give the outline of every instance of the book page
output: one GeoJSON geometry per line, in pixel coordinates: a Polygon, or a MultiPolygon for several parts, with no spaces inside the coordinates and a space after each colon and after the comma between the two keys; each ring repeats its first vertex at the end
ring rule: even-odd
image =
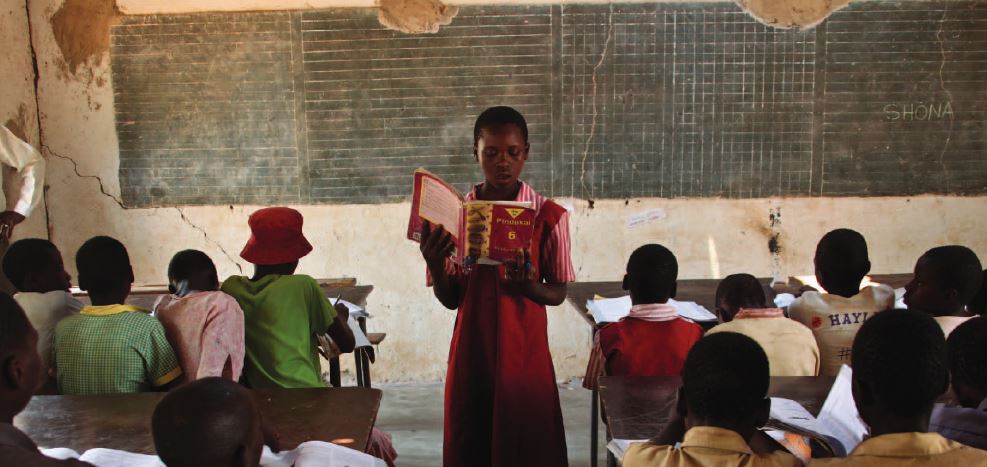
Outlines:
{"type": "Polygon", "coordinates": [[[632,303],[629,295],[617,298],[606,298],[587,301],[587,307],[597,324],[618,322],[629,314],[632,303]]]}
{"type": "Polygon", "coordinates": [[[834,437],[842,443],[848,454],[861,442],[868,432],[866,425],[861,420],[854,401],[851,388],[852,374],[851,368],[843,364],[817,418],[823,432],[834,437]]]}
{"type": "Polygon", "coordinates": [[[373,467],[386,466],[383,461],[367,454],[348,448],[330,443],[319,441],[309,441],[299,445],[296,449],[295,467],[373,467]]]}
{"type": "Polygon", "coordinates": [[[680,317],[682,317],[694,321],[717,321],[716,315],[712,313],[704,307],[694,302],[680,302],[670,298],[667,303],[675,307],[680,317]]]}
{"type": "Polygon", "coordinates": [[[157,456],[133,453],[124,451],[102,448],[93,448],[85,452],[79,459],[83,461],[88,462],[98,467],[165,467],[157,456]]]}
{"type": "Polygon", "coordinates": [[[650,441],[646,439],[637,440],[635,439],[613,439],[607,444],[607,448],[618,460],[622,460],[629,447],[633,444],[644,443],[650,441]]]}
{"type": "Polygon", "coordinates": [[[424,176],[421,180],[421,196],[419,201],[418,212],[419,216],[433,224],[441,225],[455,238],[459,239],[459,228],[462,205],[459,195],[432,177],[424,176]]]}
{"type": "Polygon", "coordinates": [[[77,452],[69,448],[39,448],[39,450],[44,456],[52,458],[62,460],[73,459],[77,459],[81,456],[77,452]]]}

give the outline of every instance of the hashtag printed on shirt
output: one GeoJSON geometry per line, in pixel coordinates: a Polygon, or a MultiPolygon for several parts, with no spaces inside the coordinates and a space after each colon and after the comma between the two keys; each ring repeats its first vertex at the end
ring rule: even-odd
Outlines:
{"type": "Polygon", "coordinates": [[[79,314],[63,319],[56,327],[53,359],[55,363],[59,390],[63,394],[99,394],[143,392],[169,383],[180,377],[182,373],[175,354],[166,337],[163,326],[144,309],[128,305],[86,306],[79,314]]]}

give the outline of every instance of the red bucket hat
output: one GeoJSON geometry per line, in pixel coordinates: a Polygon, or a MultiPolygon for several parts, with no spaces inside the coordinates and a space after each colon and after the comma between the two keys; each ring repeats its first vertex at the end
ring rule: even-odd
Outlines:
{"type": "Polygon", "coordinates": [[[302,214],[293,209],[285,207],[272,207],[262,209],[255,212],[249,217],[248,223],[252,234],[239,256],[251,263],[259,265],[270,265],[291,263],[305,256],[312,251],[313,247],[307,240],[302,232],[303,220],[302,214]]]}

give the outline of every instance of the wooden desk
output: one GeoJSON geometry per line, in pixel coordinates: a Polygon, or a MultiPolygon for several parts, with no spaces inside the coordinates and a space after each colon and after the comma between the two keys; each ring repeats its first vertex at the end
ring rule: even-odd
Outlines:
{"type": "MultiPolygon", "coordinates": [[[[138,393],[94,396],[35,396],[24,410],[15,418],[14,423],[41,447],[67,447],[79,452],[98,447],[110,448],[153,455],[154,449],[150,428],[151,414],[164,393],[138,393]]],[[[361,388],[327,388],[319,389],[253,390],[263,416],[280,432],[283,449],[293,449],[300,443],[311,440],[331,441],[340,440],[339,444],[362,451],[366,448],[371,430],[374,426],[382,395],[381,390],[361,388]]]]}
{"type": "MultiPolygon", "coordinates": [[[[681,383],[680,377],[613,377],[605,376],[600,378],[600,393],[609,429],[615,439],[647,439],[656,436],[665,426],[671,409],[676,400],[676,395],[681,383]]],[[[769,392],[770,396],[791,399],[801,403],[813,416],[818,414],[835,378],[831,377],[772,377],[769,392]]]]}

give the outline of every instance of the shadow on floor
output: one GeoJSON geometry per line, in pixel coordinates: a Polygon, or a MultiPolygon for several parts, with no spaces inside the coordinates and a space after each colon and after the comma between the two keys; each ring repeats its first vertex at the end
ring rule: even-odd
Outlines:
{"type": "MultiPolygon", "coordinates": [[[[378,385],[384,391],[376,427],[391,434],[399,456],[397,464],[402,467],[428,467],[441,466],[443,410],[443,385],[439,383],[414,385],[378,385]]],[[[590,414],[591,392],[582,388],[579,379],[569,383],[559,384],[560,398],[563,412],[570,467],[588,467],[590,463],[590,414]]],[[[599,434],[599,466],[605,466],[604,430],[601,422],[599,434]]]]}

